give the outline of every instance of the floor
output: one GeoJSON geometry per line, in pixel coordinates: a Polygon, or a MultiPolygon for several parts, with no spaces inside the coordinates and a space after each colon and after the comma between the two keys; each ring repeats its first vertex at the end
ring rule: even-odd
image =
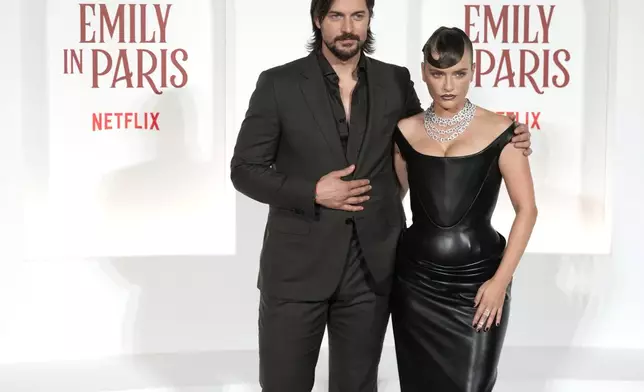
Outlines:
{"type": "MultiPolygon", "coordinates": [[[[164,354],[108,359],[92,361],[43,364],[0,365],[0,391],[7,392],[261,392],[257,382],[257,353],[249,351],[215,352],[164,354]]],[[[608,350],[524,347],[506,347],[499,370],[500,376],[495,392],[644,392],[644,350],[608,350]]],[[[392,348],[388,346],[383,354],[381,369],[381,386],[378,392],[399,392],[396,366],[392,348]]],[[[325,378],[327,354],[323,351],[320,358],[314,391],[322,392],[326,390],[325,378]]]]}

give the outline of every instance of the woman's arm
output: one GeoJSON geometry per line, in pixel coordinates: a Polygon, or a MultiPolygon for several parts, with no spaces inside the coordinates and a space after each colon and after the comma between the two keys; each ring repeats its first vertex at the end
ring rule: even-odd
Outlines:
{"type": "Polygon", "coordinates": [[[500,170],[506,185],[507,190],[516,214],[508,239],[508,243],[501,264],[494,277],[505,283],[509,283],[526,248],[536,222],[538,212],[535,199],[534,187],[528,158],[521,149],[513,148],[510,144],[502,151],[499,161],[500,170]]]}
{"type": "Polygon", "coordinates": [[[406,163],[400,152],[398,145],[394,142],[394,165],[400,187],[400,196],[403,200],[408,190],[408,180],[406,163]]]}
{"type": "Polygon", "coordinates": [[[501,321],[507,286],[511,281],[515,271],[526,248],[537,218],[537,211],[533,183],[529,165],[528,158],[521,149],[515,148],[510,142],[502,151],[499,161],[499,167],[516,214],[501,263],[494,276],[480,287],[474,301],[474,305],[478,308],[473,321],[473,325],[478,331],[484,328],[488,331],[494,321],[498,326],[501,321]]]}

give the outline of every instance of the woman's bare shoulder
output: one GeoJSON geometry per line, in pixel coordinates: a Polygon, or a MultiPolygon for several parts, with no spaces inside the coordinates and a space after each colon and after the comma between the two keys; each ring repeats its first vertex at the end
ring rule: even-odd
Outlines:
{"type": "Polygon", "coordinates": [[[408,138],[412,137],[415,134],[420,131],[425,129],[424,121],[425,119],[425,112],[404,118],[398,122],[398,128],[403,135],[408,138]]]}
{"type": "Polygon", "coordinates": [[[494,138],[500,135],[508,129],[514,122],[509,117],[502,115],[481,107],[477,107],[476,118],[478,120],[480,132],[485,134],[490,137],[494,138]]]}

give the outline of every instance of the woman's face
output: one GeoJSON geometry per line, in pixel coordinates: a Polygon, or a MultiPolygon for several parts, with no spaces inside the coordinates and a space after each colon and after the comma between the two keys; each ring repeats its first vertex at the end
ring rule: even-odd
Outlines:
{"type": "MultiPolygon", "coordinates": [[[[454,112],[460,110],[463,106],[469,90],[469,86],[473,79],[475,69],[470,52],[467,49],[460,61],[452,67],[444,69],[435,68],[425,61],[422,65],[422,70],[423,80],[427,85],[430,94],[436,106],[441,107],[444,111],[454,112]]],[[[434,58],[437,59],[439,55],[433,54],[434,58]]]]}

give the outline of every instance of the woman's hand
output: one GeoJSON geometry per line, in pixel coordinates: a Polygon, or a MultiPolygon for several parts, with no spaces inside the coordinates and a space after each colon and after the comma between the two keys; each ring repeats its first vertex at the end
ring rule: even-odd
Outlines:
{"type": "Polygon", "coordinates": [[[493,278],[485,282],[479,289],[475,298],[475,307],[478,308],[473,321],[473,327],[479,331],[485,326],[486,333],[491,327],[495,319],[497,327],[501,321],[503,306],[505,301],[506,291],[509,282],[503,279],[493,278]]]}

